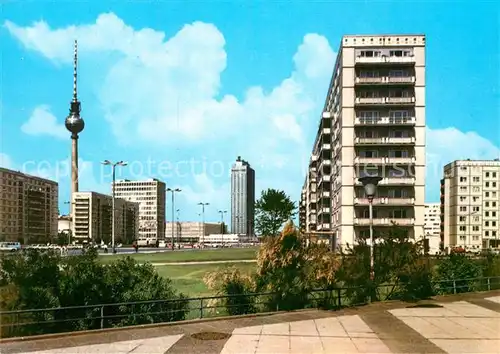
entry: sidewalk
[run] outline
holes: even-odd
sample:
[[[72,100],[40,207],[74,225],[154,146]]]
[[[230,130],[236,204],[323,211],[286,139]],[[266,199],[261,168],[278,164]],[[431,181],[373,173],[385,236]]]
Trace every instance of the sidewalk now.
[[[260,316],[252,316],[206,321],[186,322],[177,324],[127,328],[109,331],[97,331],[81,334],[73,333],[56,338],[44,338],[0,344],[0,353],[30,353],[37,354],[60,353],[156,353],[178,354],[191,353],[215,354],[272,353],[276,354],[353,353],[500,353],[500,291],[438,297],[434,300],[424,302],[425,306],[398,302],[375,303],[367,306],[336,311],[309,310]]]

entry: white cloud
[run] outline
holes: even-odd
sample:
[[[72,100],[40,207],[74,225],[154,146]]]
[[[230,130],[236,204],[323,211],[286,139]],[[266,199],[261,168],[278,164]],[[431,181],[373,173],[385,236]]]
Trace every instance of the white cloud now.
[[[49,105],[40,105],[35,108],[32,113],[28,120],[21,126],[21,130],[25,133],[31,135],[39,136],[40,135],[46,135],[54,137],[61,139],[68,139],[69,134],[64,125],[57,123],[57,118],[51,113]]]
[[[12,169],[13,167],[13,163],[9,155],[8,155],[4,153],[0,153],[0,167],[3,167],[8,169]]]
[[[455,160],[465,159],[490,160],[500,157],[500,147],[474,132],[463,132],[454,127],[450,127],[442,129],[437,129],[427,128],[426,133],[426,194],[428,199],[437,200],[439,197],[440,180],[443,176],[443,169],[445,165]]]
[[[6,20],[5,25],[9,32],[28,48],[38,52],[56,63],[71,64],[73,39],[78,38],[80,52],[88,58],[112,58],[101,81],[102,85],[97,93],[105,119],[110,124],[117,139],[123,143],[132,136],[135,144],[145,143],[154,151],[164,151],[164,145],[199,147],[226,161],[240,155],[257,168],[258,183],[262,188],[273,187],[284,189],[296,199],[300,191],[305,165],[313,143],[306,138],[315,134],[329,80],[334,66],[335,54],[326,38],[318,34],[306,34],[293,57],[294,70],[274,88],[257,86],[248,88],[241,98],[231,94],[220,96],[221,76],[227,65],[224,35],[212,24],[197,22],[186,25],[169,39],[165,33],[148,28],[137,30],[126,24],[113,13],[99,15],[95,23],[54,29],[42,20],[24,28]],[[427,178],[428,194],[436,198],[443,165],[457,158],[495,158],[499,155],[497,146],[473,132],[464,133],[455,128],[427,130]],[[226,182],[220,186],[206,175],[198,175],[193,186],[182,186],[184,198],[192,204],[204,200],[214,203],[225,198],[223,208],[228,206],[229,188]]]
[[[188,185],[180,186],[181,191],[180,196],[186,203],[192,207],[200,208],[202,207],[196,205],[201,202],[206,203],[210,203],[210,207],[207,207],[207,212],[213,217],[215,217],[218,210],[228,210],[230,205],[230,184],[224,182],[222,185],[218,185],[205,173],[193,175],[193,185]]]
[[[294,149],[286,153],[295,155],[299,149],[303,155],[311,148],[304,143],[305,135],[302,127],[318,115],[334,62],[334,54],[326,38],[317,34],[309,34],[305,36],[294,57],[295,68],[291,75],[270,91],[257,87],[248,88],[242,100],[229,94],[219,98],[220,78],[226,67],[225,39],[223,35],[214,25],[200,22],[185,25],[170,39],[162,32],[151,29],[136,30],[126,24],[113,13],[99,15],[94,24],[53,29],[42,21],[23,28],[9,21],[5,23],[6,28],[28,48],[39,52],[55,62],[70,63],[72,42],[75,37],[79,40],[79,49],[83,54],[98,55],[111,52],[118,54],[106,74],[101,89],[98,93],[105,118],[111,125],[116,137],[122,141],[134,135],[134,142],[140,140],[158,144],[186,145],[201,144],[239,137],[232,142],[234,150],[238,150],[249,159],[257,160],[260,156],[248,143],[252,142],[269,152],[282,142],[294,144]]]

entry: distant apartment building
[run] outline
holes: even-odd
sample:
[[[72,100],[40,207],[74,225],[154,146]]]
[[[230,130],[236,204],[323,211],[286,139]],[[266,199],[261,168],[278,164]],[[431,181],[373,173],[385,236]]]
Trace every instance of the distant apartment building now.
[[[301,192],[301,196],[299,204],[299,229],[301,233],[305,233],[306,231],[307,210],[307,205],[306,198],[307,188],[306,181],[303,186]]]
[[[174,222],[174,242],[183,243],[196,243],[202,241],[202,235],[206,236],[214,234],[220,234],[227,231],[220,223],[215,223],[205,222],[204,224],[201,222],[184,221]],[[172,235],[172,222],[165,222],[165,230],[167,242],[170,242]]]
[[[429,254],[433,254],[439,252],[440,248],[441,219],[441,203],[425,203],[424,226],[424,234],[428,249]]]
[[[3,168],[0,168],[0,238],[10,241],[19,241],[26,244],[33,243],[44,243],[49,242],[57,236],[58,228],[58,183],[50,180]]]
[[[111,196],[93,192],[76,192],[73,197],[74,209],[72,227],[73,227],[71,241],[78,243],[99,243],[103,242],[107,244],[111,243],[112,237],[112,198]],[[115,198],[115,243],[122,243],[131,244],[137,237],[139,222],[139,205],[119,198]]]
[[[407,230],[409,236],[419,240],[423,235],[424,221],[425,149],[425,35],[353,35],[342,38],[337,58],[312,151],[302,199],[306,204],[306,230],[331,237],[336,246],[351,244],[369,236],[368,200],[358,178],[366,176],[378,176],[382,178],[373,201],[373,222],[375,236],[382,234],[394,223]]]
[[[165,223],[165,183],[156,179],[149,179],[142,181],[121,180],[115,182],[115,196],[119,198],[139,204],[139,228],[138,237],[141,239],[165,239],[165,231],[164,227]]]
[[[242,235],[253,236],[254,234],[255,197],[255,172],[247,161],[243,160],[239,155],[231,170],[231,228],[233,233]]]
[[[442,193],[441,204],[443,218],[442,233],[442,243],[445,248],[462,247],[473,250],[500,247],[500,160],[456,160],[444,166],[444,177],[440,184]]]

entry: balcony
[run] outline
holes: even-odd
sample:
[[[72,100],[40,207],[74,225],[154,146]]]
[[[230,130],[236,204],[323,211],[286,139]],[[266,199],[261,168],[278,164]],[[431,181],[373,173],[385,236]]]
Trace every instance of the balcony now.
[[[321,160],[321,161],[319,165],[319,170],[323,171],[322,170],[325,165],[326,166],[331,166],[331,160],[329,159],[325,159]]]
[[[413,105],[415,102],[415,97],[355,97],[355,104],[358,105]]]
[[[355,157],[354,162],[356,164],[384,164],[386,159],[385,157]]]
[[[367,118],[355,117],[355,125],[378,125],[382,126],[387,125],[415,125],[416,121],[416,117],[405,117],[397,118],[391,117],[371,118]]]
[[[384,79],[386,78],[382,77],[356,77],[356,84],[383,84],[385,80]]]
[[[387,177],[382,179],[379,183],[379,185],[396,185],[394,186],[403,185],[414,185],[415,183],[415,178],[413,177]],[[361,182],[359,182],[358,178],[355,178],[354,184],[358,186],[362,186]]]
[[[415,220],[412,218],[374,218],[373,221],[373,226],[391,226],[394,224],[401,226],[410,226],[414,225]],[[370,224],[370,219],[368,218],[355,218],[354,221],[354,225],[361,226],[369,226]]]
[[[327,135],[331,134],[331,128],[322,128],[322,133],[323,135]]]
[[[415,97],[386,97],[385,99],[385,103],[390,104],[411,104],[415,103]]]
[[[356,97],[355,102],[356,104],[363,105],[363,104],[367,105],[380,104],[384,104],[385,102],[385,98],[383,97]]]
[[[397,206],[414,205],[415,200],[413,199],[415,198],[404,198],[384,197],[373,198],[373,205],[380,205]],[[354,200],[354,204],[357,205],[367,205],[370,203],[369,202],[368,198],[355,198]]]
[[[386,145],[384,144],[398,145],[415,144],[415,138],[413,137],[398,138],[394,137],[386,137],[370,138],[366,138],[356,137],[355,140],[355,144],[362,145]]]
[[[416,162],[416,158],[414,157],[387,157],[386,159],[386,163],[389,164],[395,164],[393,165],[400,164],[413,164]]]
[[[394,77],[389,76],[390,77],[386,77],[386,82],[392,84],[410,84],[415,83],[415,77],[413,76]]]
[[[393,76],[381,76],[379,77],[356,77],[355,83],[358,85],[372,85],[401,84],[415,84],[415,77],[413,76],[391,77]]]
[[[330,228],[330,224],[328,223],[322,223],[317,225],[317,229],[318,231],[322,231],[329,230]]]
[[[356,64],[389,64],[396,63],[411,64],[415,63],[415,57],[413,56],[406,57],[400,56],[402,57],[390,56],[392,57],[387,56],[367,57],[363,57],[359,56],[357,57],[356,58]]]
[[[328,191],[323,191],[322,193],[321,191],[320,198],[329,198],[330,196],[330,192]]]

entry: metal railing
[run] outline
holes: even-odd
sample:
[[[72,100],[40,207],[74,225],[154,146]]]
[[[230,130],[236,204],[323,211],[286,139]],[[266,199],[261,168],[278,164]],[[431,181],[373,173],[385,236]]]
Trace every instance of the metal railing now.
[[[290,294],[280,294],[272,292],[222,296],[215,296],[169,300],[157,300],[61,307],[7,311],[0,312],[0,326],[2,338],[42,334],[68,332],[76,332],[82,330],[111,328],[209,318],[233,315],[238,315],[312,308],[335,309],[362,305],[368,303],[368,289],[359,287],[336,287],[329,289],[317,289],[297,294],[295,305],[282,307],[276,299]],[[453,294],[500,289],[500,276],[465,279],[453,279],[431,283],[435,295],[443,294]],[[373,290],[376,295],[374,301],[393,299],[394,289],[403,284],[384,284]]]

